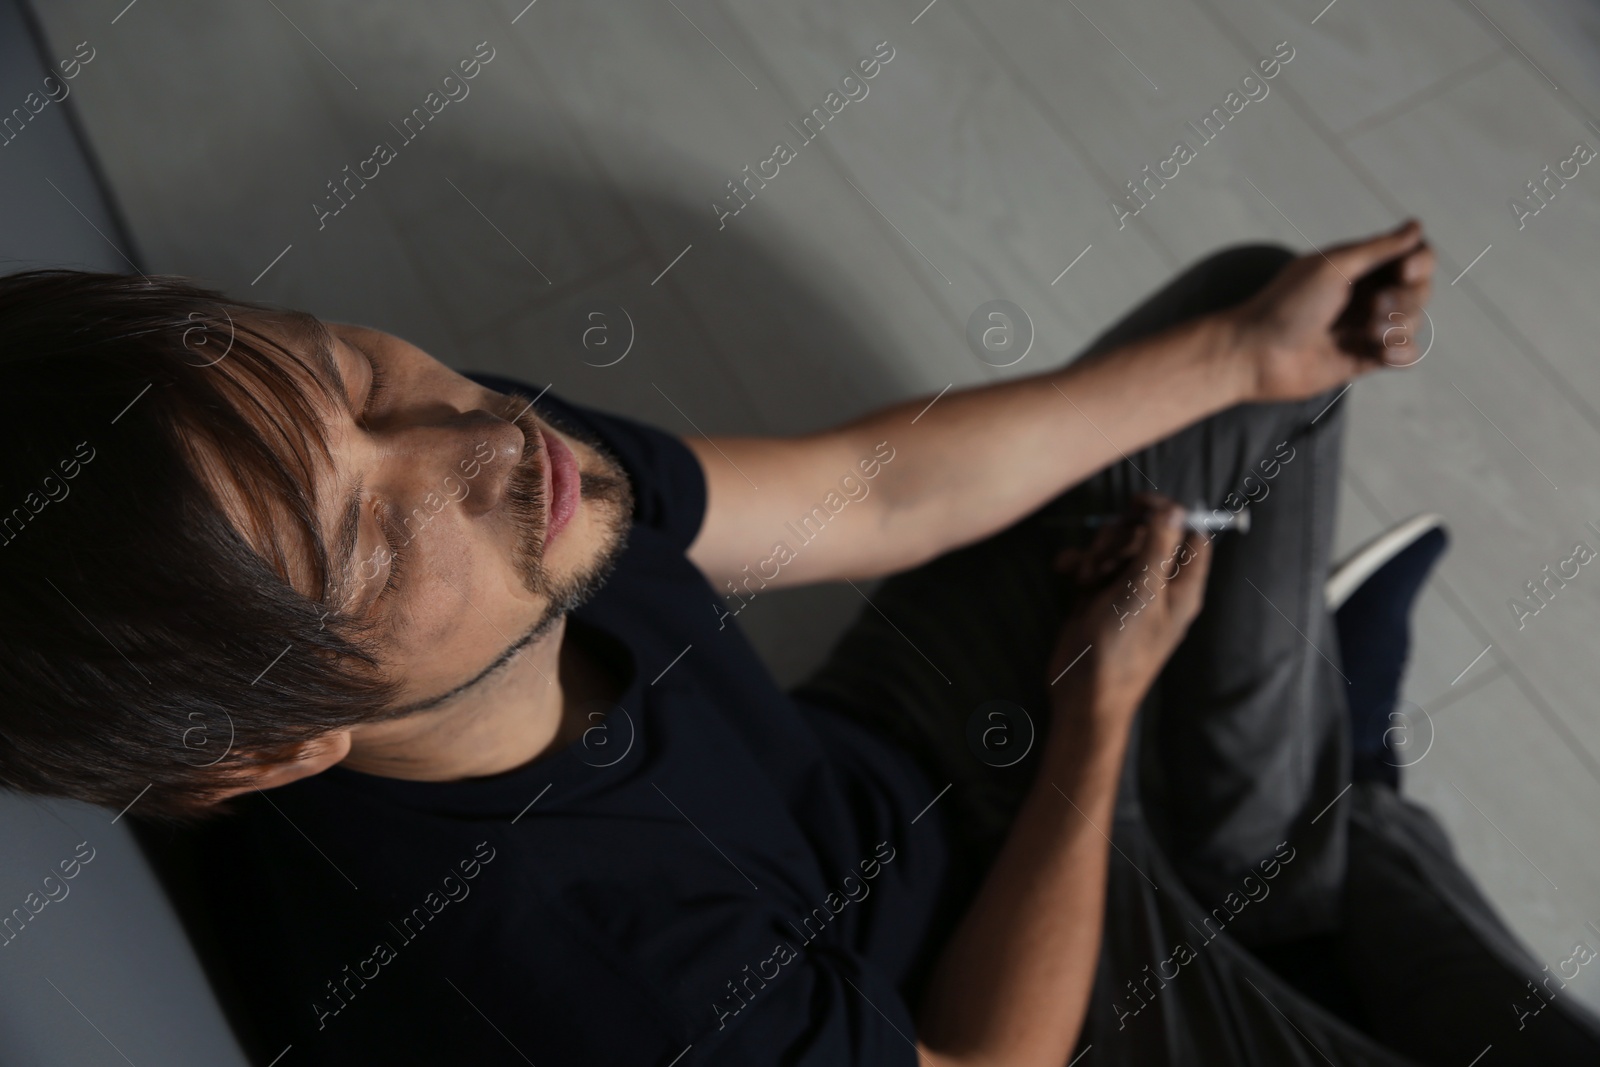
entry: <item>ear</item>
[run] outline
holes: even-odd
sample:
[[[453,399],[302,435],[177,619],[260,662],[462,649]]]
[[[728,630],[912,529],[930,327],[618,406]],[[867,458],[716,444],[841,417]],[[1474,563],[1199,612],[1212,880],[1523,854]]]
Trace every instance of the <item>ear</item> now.
[[[289,759],[281,762],[253,767],[244,772],[249,776],[248,784],[237,784],[213,793],[213,802],[218,802],[256,789],[265,790],[318,774],[343,760],[349,753],[351,746],[351,732],[347,730],[336,730],[300,744]]]

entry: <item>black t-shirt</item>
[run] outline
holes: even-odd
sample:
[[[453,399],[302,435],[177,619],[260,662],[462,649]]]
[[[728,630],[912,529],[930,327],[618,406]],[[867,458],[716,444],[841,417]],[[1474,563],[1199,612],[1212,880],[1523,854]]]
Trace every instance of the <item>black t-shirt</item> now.
[[[699,462],[680,440],[653,427],[543,395],[536,408],[559,427],[607,447],[632,477],[637,502],[625,552],[603,590],[568,618],[569,634],[632,681],[583,739],[499,776],[444,783],[405,781],[337,768],[246,799],[239,813],[203,831],[198,853],[214,915],[222,916],[231,971],[251,989],[251,1016],[266,1043],[292,1047],[278,1067],[315,1063],[505,1063],[549,1065],[915,1065],[913,1018],[902,993],[930,926],[949,859],[937,805],[913,824],[936,791],[905,752],[830,710],[802,706],[780,690],[686,551],[702,524],[707,489]],[[527,385],[478,375],[490,387],[534,396]]]

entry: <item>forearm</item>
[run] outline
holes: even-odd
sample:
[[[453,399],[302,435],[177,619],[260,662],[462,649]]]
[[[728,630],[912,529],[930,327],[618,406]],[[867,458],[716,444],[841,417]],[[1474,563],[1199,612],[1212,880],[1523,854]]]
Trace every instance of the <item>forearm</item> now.
[[[1217,313],[1201,317],[1138,341],[1034,376],[948,392],[926,411],[931,396],[921,397],[874,412],[841,429],[869,441],[891,440],[897,451],[896,463],[885,467],[876,487],[882,502],[881,543],[893,545],[899,566],[913,565],[1002,529],[1108,464],[1249,397],[1253,383],[1250,364],[1238,348],[1231,318]]]
[[[1052,729],[1040,772],[981,888],[939,960],[919,1012],[919,1046],[938,1067],[1062,1067],[1070,1057],[1084,1019],[1098,961],[1104,913],[1111,818],[1126,741],[1126,716],[1100,726],[1076,716],[1058,718]]]

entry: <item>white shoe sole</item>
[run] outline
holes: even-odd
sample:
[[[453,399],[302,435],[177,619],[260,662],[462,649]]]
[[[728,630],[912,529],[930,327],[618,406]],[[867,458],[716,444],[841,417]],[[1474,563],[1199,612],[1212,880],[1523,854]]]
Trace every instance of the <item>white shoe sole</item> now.
[[[1375,572],[1431,530],[1443,525],[1444,521],[1439,514],[1423,513],[1406,520],[1363,545],[1335,567],[1325,583],[1325,599],[1329,611],[1336,611]]]

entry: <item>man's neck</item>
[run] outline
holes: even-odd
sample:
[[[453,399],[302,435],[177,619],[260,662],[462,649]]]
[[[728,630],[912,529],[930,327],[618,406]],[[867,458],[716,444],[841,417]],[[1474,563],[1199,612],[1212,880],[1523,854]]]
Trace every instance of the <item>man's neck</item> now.
[[[483,692],[470,694],[443,707],[394,720],[363,725],[353,729],[352,747],[341,766],[368,774],[419,781],[450,781],[494,775],[514,769],[576,741],[588,726],[582,710],[600,700],[614,699],[623,687],[570,631],[565,618],[542,640],[525,648],[498,674],[484,683]]]

